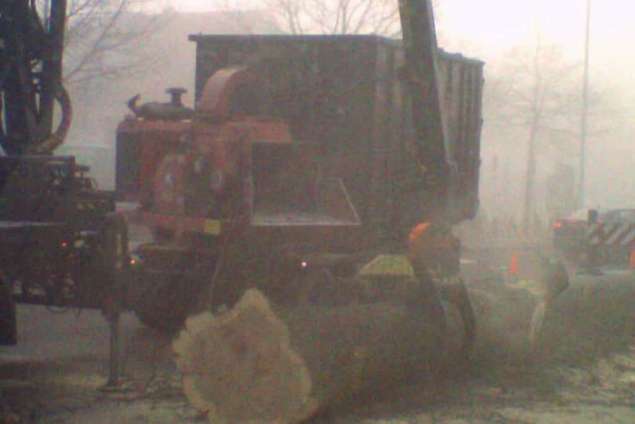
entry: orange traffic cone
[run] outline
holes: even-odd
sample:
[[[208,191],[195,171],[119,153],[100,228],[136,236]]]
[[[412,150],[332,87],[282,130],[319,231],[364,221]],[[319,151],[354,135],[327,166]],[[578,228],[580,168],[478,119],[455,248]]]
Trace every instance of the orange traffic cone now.
[[[631,270],[635,270],[635,249],[633,249],[630,254],[629,267]]]
[[[511,257],[510,260],[508,268],[508,273],[509,277],[513,280],[517,280],[519,276],[519,257],[518,253],[514,252]]]

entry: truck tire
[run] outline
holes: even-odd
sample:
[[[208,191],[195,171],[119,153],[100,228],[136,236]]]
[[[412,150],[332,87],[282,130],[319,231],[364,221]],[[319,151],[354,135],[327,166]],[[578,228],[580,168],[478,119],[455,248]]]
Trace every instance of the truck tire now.
[[[2,279],[0,279],[0,345],[13,345],[17,344],[17,331],[16,308],[14,299],[9,285]]]
[[[184,248],[175,244],[161,243],[147,243],[140,246],[132,253],[136,260],[130,269],[127,297],[127,305],[142,323],[151,328],[170,333],[180,330],[186,318],[194,311],[203,307],[209,285],[214,274],[215,255],[208,256],[209,252],[203,249],[193,250],[188,247]]]
[[[143,274],[143,279],[139,278],[136,283],[144,284],[146,287],[136,287],[134,298],[130,307],[137,317],[144,325],[164,333],[174,333],[182,329],[186,318],[190,315],[198,300],[202,288],[200,282],[192,281],[184,281],[187,279],[157,273],[150,278],[148,274]]]

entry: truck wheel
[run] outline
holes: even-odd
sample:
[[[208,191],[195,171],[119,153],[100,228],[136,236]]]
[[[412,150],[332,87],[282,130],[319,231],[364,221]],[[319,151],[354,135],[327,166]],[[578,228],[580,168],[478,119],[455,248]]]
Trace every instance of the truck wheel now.
[[[131,266],[128,296],[128,305],[142,323],[161,332],[174,332],[180,330],[186,318],[198,309],[202,309],[216,264],[216,255],[171,245],[150,243],[139,246],[135,251],[135,256],[139,259],[136,264]]]
[[[137,294],[131,308],[139,320],[145,325],[161,332],[174,333],[182,328],[186,318],[192,313],[192,309],[199,297],[201,287],[194,282],[188,282],[183,278],[171,276],[162,276],[157,273],[151,277],[144,275],[143,282],[146,286],[139,290],[135,290]]]
[[[17,344],[17,331],[16,308],[14,299],[9,285],[2,279],[0,279],[0,345],[13,345]]]

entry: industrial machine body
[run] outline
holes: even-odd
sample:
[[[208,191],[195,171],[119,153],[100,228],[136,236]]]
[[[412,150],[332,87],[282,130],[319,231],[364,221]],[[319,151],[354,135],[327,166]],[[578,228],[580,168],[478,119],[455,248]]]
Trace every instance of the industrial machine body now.
[[[196,106],[191,114],[171,108],[180,103],[173,100],[162,108],[171,112],[156,114],[157,104],[130,107],[135,113],[120,124],[117,134],[117,194],[120,199],[139,202],[139,217],[154,230],[155,241],[138,249],[140,275],[135,289],[144,306],[137,311],[150,325],[178,328],[192,302],[198,301],[216,266],[222,267],[232,282],[214,281],[215,303],[231,305],[246,288],[255,284],[269,294],[274,285],[295,287],[292,281],[312,271],[349,272],[381,251],[402,252],[409,232],[420,221],[434,221],[449,226],[473,217],[478,207],[478,178],[480,159],[481,100],[484,63],[439,51],[438,56],[440,110],[446,118],[441,124],[448,141],[435,150],[418,137],[415,120],[431,119],[416,109],[409,93],[412,73],[407,70],[402,44],[377,36],[196,36],[190,37],[197,45]],[[195,283],[183,283],[182,269],[197,270],[201,272]],[[184,306],[180,313],[164,300],[178,294]],[[187,257],[198,257],[205,251],[208,266],[195,266]],[[243,269],[249,283],[231,270]],[[296,296],[282,290],[288,301]],[[220,264],[220,259],[239,263]],[[424,82],[415,86],[425,92]],[[222,255],[233,247],[235,254]]]
[[[182,89],[170,89],[171,102],[138,104],[137,95],[128,102],[132,113],[117,129],[116,193],[99,192],[72,158],[51,156],[69,130],[72,108],[61,81],[66,1],[52,1],[49,20],[42,19],[32,2],[17,0],[0,5],[2,120],[0,142],[8,156],[0,158],[2,273],[0,299],[9,315],[0,317],[6,341],[15,342],[15,314],[13,300],[57,306],[101,308],[112,323],[111,380],[117,382],[117,317],[120,310],[130,308],[148,325],[165,330],[179,330],[187,316],[199,309],[232,307],[249,288],[257,288],[275,304],[297,307],[306,303],[335,304],[347,301],[338,280],[353,277],[362,265],[381,253],[403,253],[408,233],[417,224],[426,220],[447,227],[474,216],[478,207],[478,191],[483,63],[437,50],[430,2],[400,1],[404,43],[375,36],[191,36],[197,47],[195,108],[181,104]],[[140,205],[133,219],[150,227],[154,240],[128,253],[127,222],[115,212],[114,196]],[[473,330],[473,312],[463,289],[457,301],[468,333]],[[426,299],[433,322],[444,322],[443,311],[437,295]],[[53,122],[55,104],[62,110],[58,126]],[[445,256],[459,260],[455,251]],[[437,292],[429,283],[426,292]]]
[[[193,130],[194,144],[199,145],[201,126],[199,122],[207,113],[208,90],[222,90],[222,75],[242,67],[245,74],[259,75],[251,82],[243,81],[242,86],[221,100],[236,109],[223,112],[212,111],[210,128],[219,128],[221,122],[227,122],[226,127],[251,126],[244,132],[263,131],[266,125],[271,134],[256,134],[246,143],[252,145],[254,169],[273,165],[275,150],[293,150],[310,159],[322,178],[340,178],[346,189],[370,243],[403,240],[411,228],[422,220],[430,219],[440,205],[444,208],[437,212],[451,224],[473,217],[478,207],[478,175],[480,160],[482,62],[441,52],[439,60],[440,80],[439,84],[448,142],[442,153],[426,161],[443,163],[450,173],[445,180],[435,180],[416,154],[417,144],[426,144],[417,139],[403,70],[404,64],[403,49],[394,41],[372,36],[194,36],[197,46],[197,118],[192,125],[181,122],[147,121],[125,121],[118,131],[118,167],[117,192],[125,198],[138,198],[147,205],[153,162],[167,150],[182,147],[181,141]],[[294,165],[288,161],[274,166],[276,172]],[[436,192],[437,186],[448,186],[449,193]],[[242,137],[227,131],[224,137]],[[269,118],[268,125],[262,121],[263,116]],[[259,183],[256,178],[256,196]]]
[[[0,343],[13,344],[17,342],[15,301],[49,306],[102,308],[113,303],[114,268],[117,263],[121,269],[127,256],[126,223],[115,215],[115,200],[112,192],[99,191],[84,167],[78,165],[73,157],[53,156],[54,149],[62,144],[71,125],[72,111],[70,100],[62,83],[62,63],[66,22],[66,0],[51,0],[48,4],[48,16],[43,15],[37,3],[25,0],[11,0],[0,3],[0,252],[0,302],[3,306],[0,315]]]

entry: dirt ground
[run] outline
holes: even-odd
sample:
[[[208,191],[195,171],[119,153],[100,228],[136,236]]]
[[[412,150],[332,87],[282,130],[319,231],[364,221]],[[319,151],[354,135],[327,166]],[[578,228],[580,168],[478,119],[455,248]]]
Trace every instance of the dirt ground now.
[[[472,369],[468,376],[452,379],[433,389],[424,384],[400,388],[389,395],[383,394],[380,398],[363,400],[349,411],[332,411],[313,420],[313,424],[340,423],[380,424],[385,423],[457,423],[635,423],[635,345],[628,350],[612,354],[589,365],[506,367],[495,369]],[[88,360],[43,365],[19,364],[8,369],[2,366],[3,423],[199,423],[208,421],[188,405],[181,392],[178,374],[164,364],[158,369],[137,369],[137,373],[122,392],[110,393],[99,390],[105,382],[103,365]]]
[[[571,288],[566,292],[545,336],[549,359],[540,360],[528,356],[512,358],[493,354],[478,357],[468,369],[442,383],[428,384],[424,381],[385,392],[382,388],[355,403],[349,410],[328,411],[313,420],[312,424],[336,423],[382,424],[421,423],[635,423],[635,344],[633,329],[635,318],[635,273],[617,272],[603,277],[575,277]],[[73,326],[41,309],[21,309],[21,318],[45,321],[37,337],[52,339],[46,346],[27,339],[27,351],[0,348],[0,424],[12,423],[206,423],[207,419],[189,406],[181,391],[179,375],[173,363],[169,339],[141,326],[129,316],[124,326],[126,382],[122,390],[111,392],[101,390],[106,381],[106,330],[94,315],[79,317],[83,324]],[[68,353],[63,346],[76,342],[85,348]],[[53,355],[46,347],[53,346],[61,352]]]

